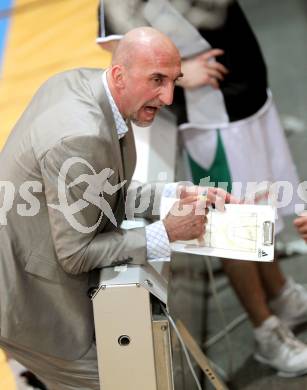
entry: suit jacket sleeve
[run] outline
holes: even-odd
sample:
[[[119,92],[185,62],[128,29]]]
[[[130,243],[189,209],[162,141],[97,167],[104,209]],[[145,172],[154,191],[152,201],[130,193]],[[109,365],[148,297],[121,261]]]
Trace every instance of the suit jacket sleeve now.
[[[166,183],[148,183],[144,184],[137,181],[133,181],[129,187],[127,192],[126,205],[125,207],[126,217],[128,220],[132,220],[136,218],[143,218],[148,219],[153,221],[159,219],[160,215],[160,206],[164,188]]]
[[[93,169],[97,173],[110,169],[114,171],[108,180],[114,185],[118,184],[118,174],[115,169],[116,165],[112,160],[112,146],[105,143],[100,137],[94,136],[65,137],[49,150],[40,160],[40,166],[48,210],[48,216],[55,250],[58,261],[65,271],[72,274],[77,274],[99,268],[129,263],[136,264],[143,264],[146,260],[146,246],[145,229],[141,228],[124,231],[118,227],[122,219],[118,217],[118,226],[113,226],[105,214],[101,218],[101,209],[91,202],[84,203],[84,195],[86,190],[95,200],[99,199],[99,194],[104,192],[106,181],[97,175],[93,175]],[[108,198],[108,202],[114,215],[124,205],[119,190]],[[68,162],[73,156],[77,161],[72,164],[63,178],[63,164]],[[67,188],[72,183],[81,178],[89,177],[93,181],[91,185],[83,181]],[[59,179],[66,186],[64,191],[60,190]],[[62,199],[67,199],[67,204],[64,208]],[[97,224],[97,228],[92,229]]]

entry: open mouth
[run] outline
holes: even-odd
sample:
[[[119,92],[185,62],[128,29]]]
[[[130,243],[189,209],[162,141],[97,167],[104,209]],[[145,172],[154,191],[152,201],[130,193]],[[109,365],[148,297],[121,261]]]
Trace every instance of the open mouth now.
[[[157,112],[158,108],[154,106],[148,106],[150,105],[144,107],[145,112],[149,113],[150,114],[155,114]]]

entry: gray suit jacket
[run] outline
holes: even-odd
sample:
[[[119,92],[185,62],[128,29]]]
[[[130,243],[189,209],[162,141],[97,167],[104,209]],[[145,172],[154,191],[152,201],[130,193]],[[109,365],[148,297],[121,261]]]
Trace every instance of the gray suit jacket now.
[[[78,359],[87,352],[93,340],[93,320],[91,300],[87,296],[89,273],[105,266],[124,263],[143,264],[146,260],[146,247],[145,230],[141,228],[125,231],[115,227],[104,214],[96,230],[82,233],[72,226],[59,208],[49,205],[59,205],[58,178],[63,163],[72,157],[82,158],[67,170],[66,186],[82,176],[95,178],[96,182],[90,187],[84,181],[72,186],[65,194],[70,205],[78,201],[83,202],[86,189],[95,200],[103,192],[105,182],[98,183],[93,168],[97,174],[107,168],[115,172],[108,180],[113,186],[126,179],[126,186],[113,194],[104,195],[112,209],[119,226],[124,216],[124,202],[136,162],[134,139],[131,129],[123,139],[120,146],[111,109],[102,84],[102,70],[78,69],[56,75],[47,81],[36,94],[13,130],[0,156],[0,181],[9,181],[5,191],[0,191],[0,205],[14,198],[9,211],[0,216],[0,322],[1,336],[41,353],[70,360]],[[95,204],[87,203],[72,216],[81,226],[90,227],[99,221],[101,210]],[[136,188],[139,196],[143,190],[147,195],[149,207],[142,215],[151,217],[154,187]],[[37,184],[28,192],[24,186],[26,181],[27,189],[31,180]],[[34,206],[39,206],[38,213]]]

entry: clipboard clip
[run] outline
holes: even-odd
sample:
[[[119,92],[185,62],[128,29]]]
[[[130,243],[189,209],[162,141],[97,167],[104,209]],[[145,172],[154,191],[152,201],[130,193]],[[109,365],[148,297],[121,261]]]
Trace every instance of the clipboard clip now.
[[[274,241],[274,222],[270,221],[264,221],[263,224],[263,245],[265,246],[269,246],[273,245]]]

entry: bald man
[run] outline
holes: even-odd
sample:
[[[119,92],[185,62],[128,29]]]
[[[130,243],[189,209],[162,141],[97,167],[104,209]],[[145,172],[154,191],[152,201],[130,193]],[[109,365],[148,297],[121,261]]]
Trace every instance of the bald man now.
[[[160,196],[174,190],[175,184],[162,186],[130,185],[136,161],[134,141],[130,121],[140,126],[148,126],[162,106],[172,104],[174,84],[181,75],[179,52],[167,37],[151,28],[138,28],[130,32],[123,38],[114,55],[112,66],[104,71],[100,69],[77,69],[55,75],[40,88],[17,123],[0,155],[0,180],[3,188],[0,194],[0,314],[1,322],[0,346],[14,358],[37,375],[52,390],[94,390],[99,388],[92,308],[88,293],[90,273],[95,273],[103,267],[127,264],[144,264],[149,258],[170,256],[169,243],[177,239],[191,239],[203,235],[206,218],[206,204],[203,200],[199,207],[202,212],[194,213],[198,196],[183,190],[179,206],[190,205],[189,212],[181,216],[171,213],[162,221],[157,221],[144,228],[120,230],[124,215],[158,219]],[[227,194],[209,188],[208,201],[213,202]]]

